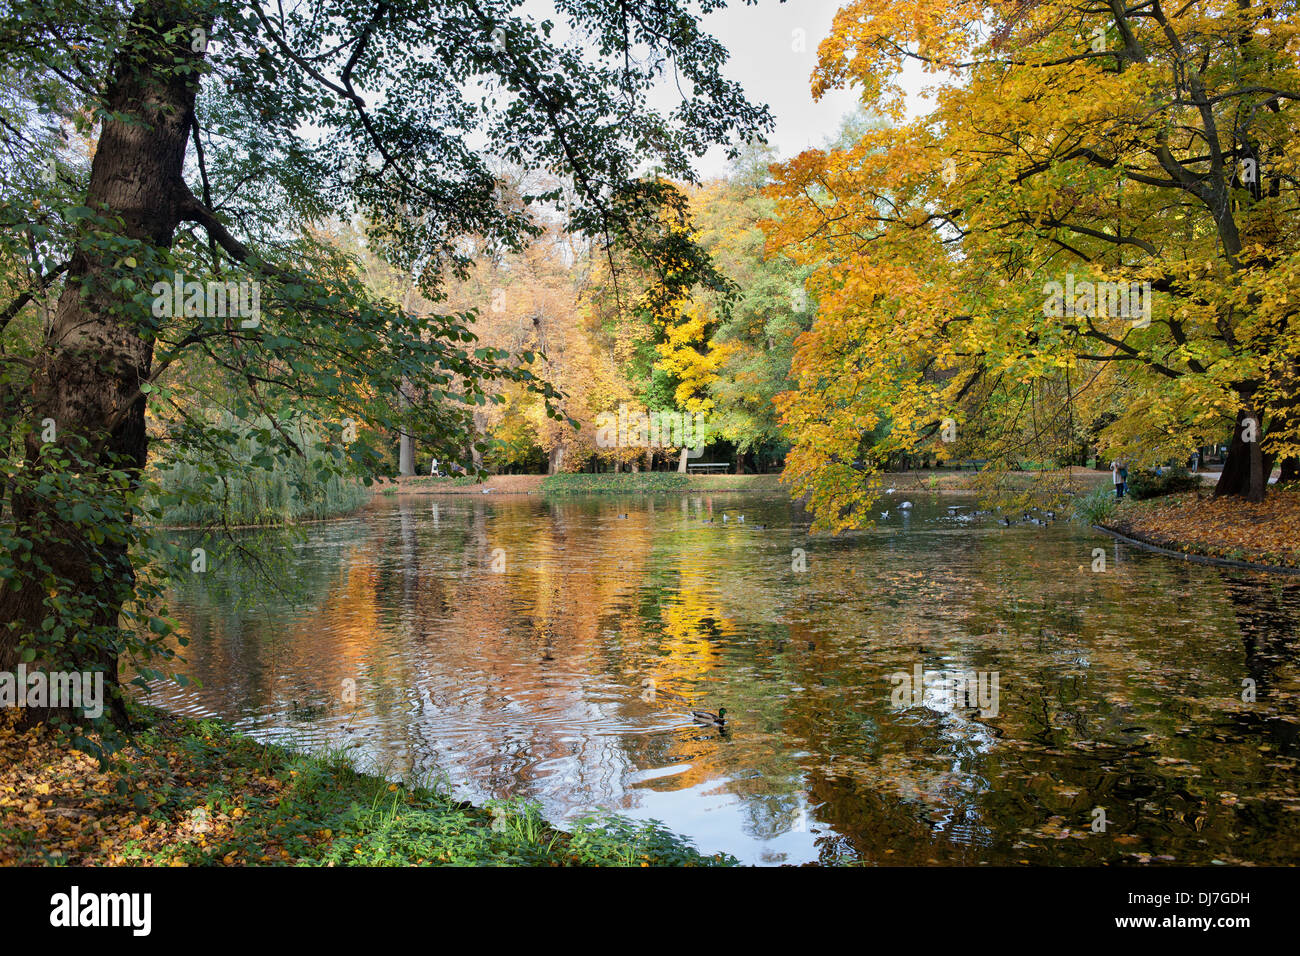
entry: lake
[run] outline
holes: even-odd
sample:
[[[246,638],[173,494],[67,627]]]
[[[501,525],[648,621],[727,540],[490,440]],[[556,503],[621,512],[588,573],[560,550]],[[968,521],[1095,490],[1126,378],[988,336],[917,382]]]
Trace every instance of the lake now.
[[[1003,526],[968,496],[913,493],[886,497],[877,528],[833,537],[809,534],[809,516],[783,497],[744,494],[568,497],[444,495],[385,498],[350,518],[307,526],[296,539],[278,531],[240,534],[244,555],[218,557],[173,599],[188,644],[177,670],[203,685],[155,684],[146,700],[187,716],[220,716],[261,740],[350,747],[357,765],[396,777],[412,771],[442,781],[466,799],[528,797],[558,824],[599,808],[664,823],[707,852],[725,851],[748,863],[861,862],[889,864],[1295,863],[1300,855],[1300,812],[1297,660],[1300,580],[1193,565],[1138,551],[1066,522]],[[726,729],[699,725],[688,712],[726,706]]]

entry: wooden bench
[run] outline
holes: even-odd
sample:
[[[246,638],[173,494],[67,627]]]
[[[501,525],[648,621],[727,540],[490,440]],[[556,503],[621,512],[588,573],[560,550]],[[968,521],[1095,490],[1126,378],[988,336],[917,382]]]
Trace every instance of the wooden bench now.
[[[696,463],[688,461],[687,466],[688,473],[693,470],[709,472],[716,471],[729,471],[731,465],[725,462],[715,463]]]

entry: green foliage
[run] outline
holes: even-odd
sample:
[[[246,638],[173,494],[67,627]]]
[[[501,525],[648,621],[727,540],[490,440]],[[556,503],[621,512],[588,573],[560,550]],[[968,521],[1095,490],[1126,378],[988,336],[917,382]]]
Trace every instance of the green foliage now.
[[[1183,465],[1166,468],[1158,475],[1151,469],[1134,470],[1129,473],[1127,484],[1127,495],[1137,501],[1172,494],[1199,490],[1202,485],[1199,477],[1191,475]]]
[[[775,396],[795,386],[790,374],[796,338],[810,327],[818,307],[804,287],[811,269],[766,249],[766,237],[758,224],[774,215],[777,203],[764,192],[770,181],[767,165],[777,159],[770,147],[751,146],[738,160],[728,180],[707,193],[697,217],[702,243],[713,254],[720,270],[736,284],[737,293],[721,312],[723,317],[713,337],[713,346],[723,350],[726,357],[709,392],[716,405],[710,416],[710,431],[745,452],[765,447],[779,454],[787,445],[773,402]]]
[[[428,487],[462,487],[474,485],[480,483],[480,478],[470,475],[458,475],[456,476],[420,476],[407,479],[406,484],[415,486]]]
[[[689,840],[672,832],[657,821],[637,822],[613,815],[602,814],[581,818],[575,826],[568,843],[584,865],[615,866],[664,865],[689,866],[733,866],[736,862],[734,858],[725,854],[702,856]]]

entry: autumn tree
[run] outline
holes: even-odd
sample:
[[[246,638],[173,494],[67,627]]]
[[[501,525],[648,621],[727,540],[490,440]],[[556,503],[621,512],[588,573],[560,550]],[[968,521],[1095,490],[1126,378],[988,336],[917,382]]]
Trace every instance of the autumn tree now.
[[[1295,101],[1300,91],[1290,7],[1225,1],[1168,8],[1158,0],[1129,4],[856,2],[844,6],[820,52],[813,92],[851,83],[892,124],[840,149],[807,152],[784,167],[778,192],[785,206],[771,241],[812,265],[821,311],[795,357],[798,387],[780,398],[782,417],[797,442],[787,471],[797,490],[810,494],[829,526],[863,521],[870,496],[866,479],[884,448],[933,443],[946,420],[965,433],[991,435],[978,451],[1008,458],[1000,436],[1041,408],[1031,439],[1077,411],[1087,390],[1111,389],[1117,414],[1100,439],[1141,461],[1233,434],[1219,493],[1262,497],[1272,462],[1299,452],[1294,276],[1298,259]],[[898,72],[910,62],[933,74],[934,109],[907,123]],[[1021,435],[1020,457],[1035,457]]]

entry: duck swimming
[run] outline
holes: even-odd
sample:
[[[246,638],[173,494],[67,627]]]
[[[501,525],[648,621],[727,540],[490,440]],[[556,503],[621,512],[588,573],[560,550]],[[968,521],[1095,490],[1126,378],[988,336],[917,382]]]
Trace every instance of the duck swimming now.
[[[716,714],[706,711],[691,711],[691,715],[697,723],[725,728],[726,722],[726,708],[721,706]]]

